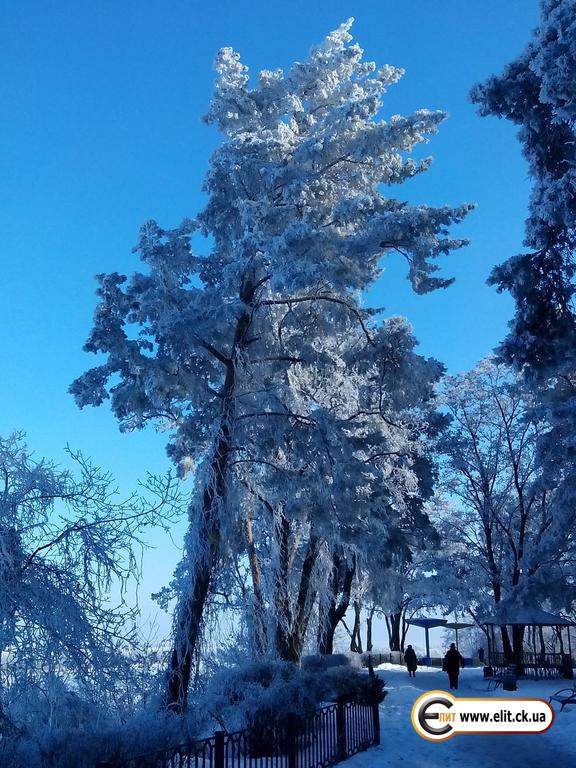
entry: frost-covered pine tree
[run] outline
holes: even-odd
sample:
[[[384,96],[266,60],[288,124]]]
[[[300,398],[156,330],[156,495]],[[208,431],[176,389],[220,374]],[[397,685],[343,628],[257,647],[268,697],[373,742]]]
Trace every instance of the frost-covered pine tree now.
[[[480,105],[481,114],[507,118],[519,126],[519,137],[533,184],[525,233],[526,252],[511,258],[493,271],[491,280],[501,290],[508,290],[516,301],[516,310],[508,336],[501,347],[501,354],[527,377],[548,427],[539,442],[539,460],[550,483],[557,487],[556,502],[567,514],[576,508],[576,316],[574,305],[576,252],[576,0],[541,0],[541,22],[524,52],[504,69],[502,74],[475,88],[471,98]],[[576,523],[574,516],[564,522],[567,527]]]
[[[431,161],[406,159],[405,153],[434,133],[445,114],[426,110],[384,121],[378,117],[386,89],[400,78],[402,71],[388,65],[379,70],[362,59],[362,49],[351,41],[348,21],[288,72],[263,70],[253,88],[237,53],[224,47],[216,57],[217,80],[207,122],[218,126],[224,141],[213,155],[205,184],[210,201],[197,219],[169,232],[150,221],[143,228],[137,249],[146,268],[129,280],[118,274],[100,276],[100,301],[86,350],[107,355],[106,361],[81,376],[71,387],[79,405],[99,405],[108,398],[123,430],[141,428],[151,421],[171,432],[167,451],[184,473],[193,469],[196,488],[184,561],[177,574],[178,606],[165,705],[179,712],[185,705],[193,658],[211,585],[236,524],[245,488],[237,479],[236,468],[257,465],[250,452],[255,445],[282,451],[280,436],[287,425],[310,422],[310,413],[301,413],[300,382],[346,367],[342,342],[349,334],[361,339],[365,349],[378,351],[373,312],[362,307],[362,293],[381,275],[381,256],[394,251],[404,256],[413,288],[421,293],[450,284],[434,275],[436,258],[465,243],[451,238],[447,228],[467,215],[469,204],[457,208],[407,204],[390,197],[388,189],[427,169]],[[198,256],[190,246],[194,232],[210,237],[209,252]]]
[[[516,313],[502,351],[518,366],[527,365],[534,369],[555,370],[557,366],[564,367],[567,354],[573,369],[576,329],[573,300],[576,238],[576,0],[541,0],[542,21],[522,54],[505,68],[501,75],[492,77],[472,90],[472,100],[479,105],[481,114],[505,117],[520,126],[519,137],[533,183],[525,234],[526,253],[511,257],[492,272],[491,281],[501,290],[509,290],[516,301]]]

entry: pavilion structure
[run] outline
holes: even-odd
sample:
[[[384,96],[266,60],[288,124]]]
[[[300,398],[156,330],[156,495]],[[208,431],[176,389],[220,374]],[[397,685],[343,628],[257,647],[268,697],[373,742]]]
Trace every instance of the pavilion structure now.
[[[573,661],[570,630],[576,623],[564,617],[547,612],[537,607],[514,607],[509,604],[500,606],[494,616],[485,618],[479,622],[483,627],[488,639],[488,666],[493,669],[494,674],[501,675],[506,668],[513,667],[517,676],[532,677],[562,677],[573,679]],[[503,649],[501,627],[507,627],[510,638],[521,632],[523,637],[522,652]],[[543,631],[545,628],[552,629],[555,642],[553,651],[546,650]]]
[[[422,661],[425,665],[429,666],[431,662],[429,639],[429,629],[437,627],[444,626],[448,623],[446,619],[432,618],[413,618],[406,622],[408,624],[424,628],[425,632],[426,654]]]

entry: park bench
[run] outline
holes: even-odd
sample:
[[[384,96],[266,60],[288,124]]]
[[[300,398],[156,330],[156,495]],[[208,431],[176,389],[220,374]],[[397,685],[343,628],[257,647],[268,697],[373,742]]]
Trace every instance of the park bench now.
[[[549,697],[549,702],[555,701],[561,704],[560,712],[568,704],[576,704],[576,687],[568,688],[562,689],[558,691],[554,694]]]

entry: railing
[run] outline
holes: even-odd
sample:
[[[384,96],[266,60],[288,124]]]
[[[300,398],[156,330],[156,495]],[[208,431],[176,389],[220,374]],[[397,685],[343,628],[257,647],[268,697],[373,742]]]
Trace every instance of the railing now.
[[[368,667],[370,663],[374,666],[378,666],[384,663],[392,663],[390,664],[405,666],[404,657],[404,652],[396,651],[379,651],[375,652],[368,652],[361,654],[361,663],[363,667]],[[442,657],[430,657],[429,666],[436,667],[442,667]],[[476,662],[474,658],[465,658],[465,666],[475,666]],[[417,657],[418,664],[428,664],[421,655]]]
[[[360,655],[362,667],[367,667],[370,663],[375,666],[385,663],[404,665],[404,653],[400,651],[378,651],[374,652],[365,652]]]
[[[572,660],[569,655],[560,653],[537,653],[531,652],[513,653],[506,653],[499,651],[492,651],[489,655],[489,665],[499,672],[508,667],[515,667],[517,674],[523,676],[546,677],[572,677]]]
[[[100,762],[97,768],[327,768],[359,752],[380,744],[379,704],[366,704],[351,702],[326,706],[307,716],[287,715],[284,723],[266,728],[252,728],[231,733],[217,732],[211,737],[203,740],[138,755],[123,760]]]

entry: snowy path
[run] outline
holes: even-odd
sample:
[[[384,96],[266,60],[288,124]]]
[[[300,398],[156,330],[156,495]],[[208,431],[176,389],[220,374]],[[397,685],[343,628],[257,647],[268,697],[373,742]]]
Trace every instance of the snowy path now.
[[[547,733],[535,735],[457,735],[445,743],[431,743],[418,736],[412,726],[410,716],[413,703],[424,692],[435,689],[447,690],[447,675],[439,670],[419,667],[416,678],[410,680],[404,668],[383,664],[377,671],[385,681],[389,693],[381,707],[382,745],[347,761],[346,768],[395,768],[401,766],[420,768],[521,768],[570,768],[576,765],[576,706],[567,707],[561,714],[557,709],[555,723]],[[464,670],[460,677],[460,688],[456,695],[478,697],[509,696],[548,698],[550,694],[570,683],[561,680],[543,681],[519,681],[517,692],[486,692],[487,684],[480,668]]]

